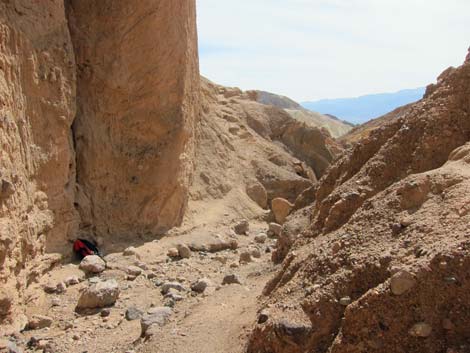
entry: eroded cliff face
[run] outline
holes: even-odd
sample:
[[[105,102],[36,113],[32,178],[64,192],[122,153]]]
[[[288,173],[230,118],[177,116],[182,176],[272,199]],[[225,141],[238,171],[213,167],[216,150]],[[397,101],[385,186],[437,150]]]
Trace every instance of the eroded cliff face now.
[[[1,308],[0,317],[12,310],[11,305],[17,298],[17,289],[23,288],[37,277],[48,262],[39,257],[46,251],[55,251],[67,236],[76,232],[78,221],[73,205],[75,184],[75,165],[70,130],[75,114],[75,70],[73,50],[65,17],[63,1],[49,1],[46,6],[41,2],[22,1],[0,2],[0,140],[2,145],[0,163],[1,182],[0,207],[0,296]]]
[[[25,324],[17,311],[23,289],[63,256],[71,255],[71,240],[85,233],[88,238],[114,240],[124,236],[129,240],[145,233],[157,233],[179,223],[182,219],[192,167],[193,128],[198,112],[199,79],[194,1],[114,1],[35,1],[0,1],[0,140],[2,145],[0,167],[0,324],[14,323],[18,328]]]
[[[191,140],[197,109],[196,104],[199,82],[194,1],[140,1],[138,5],[126,0],[113,1],[73,0],[68,2],[67,11],[76,54],[78,89],[77,96],[78,112],[74,127],[78,163],[77,178],[79,186],[77,204],[82,220],[81,229],[85,234],[113,238],[127,238],[148,233],[161,233],[181,222],[185,208],[192,161],[193,146]]]

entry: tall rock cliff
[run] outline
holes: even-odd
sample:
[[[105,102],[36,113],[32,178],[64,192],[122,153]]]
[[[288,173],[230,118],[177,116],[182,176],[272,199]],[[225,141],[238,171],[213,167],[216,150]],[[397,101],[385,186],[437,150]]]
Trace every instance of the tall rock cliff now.
[[[192,139],[199,80],[195,23],[195,4],[192,0],[166,1],[144,0],[137,4],[126,0],[108,0],[102,1],[86,0],[68,1],[67,9],[77,62],[77,100],[78,114],[73,126],[77,153],[77,179],[79,186],[77,202],[81,217],[82,232],[104,237],[133,237],[147,233],[160,233],[181,222],[186,202],[193,152]]]

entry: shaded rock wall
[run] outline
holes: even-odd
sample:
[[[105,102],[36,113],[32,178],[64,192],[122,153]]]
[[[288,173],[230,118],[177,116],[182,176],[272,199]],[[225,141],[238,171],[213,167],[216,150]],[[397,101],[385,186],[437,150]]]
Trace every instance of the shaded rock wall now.
[[[199,83],[195,15],[195,3],[191,1],[162,1],[148,0],[140,1],[138,6],[126,0],[113,1],[73,0],[68,2],[68,14],[77,61],[78,99],[78,112],[74,127],[78,163],[77,178],[79,185],[77,203],[82,221],[81,228],[84,233],[107,237],[129,237],[149,233],[160,233],[179,223],[182,219],[187,199],[187,189],[190,175],[193,149],[191,140],[196,112],[197,88]]]

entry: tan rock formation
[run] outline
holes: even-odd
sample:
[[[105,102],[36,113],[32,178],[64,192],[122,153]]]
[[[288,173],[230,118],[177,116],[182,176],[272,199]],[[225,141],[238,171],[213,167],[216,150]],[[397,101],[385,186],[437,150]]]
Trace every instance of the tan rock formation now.
[[[75,183],[75,166],[70,129],[75,113],[75,72],[73,50],[66,22],[63,3],[56,1],[47,3],[24,1],[0,2],[0,141],[2,146],[0,162],[1,183],[0,226],[0,286],[7,290],[8,296],[1,294],[0,302],[9,302],[3,307],[15,311],[11,303],[17,300],[18,292],[35,279],[51,264],[40,258],[44,251],[56,251],[65,237],[75,232],[78,224],[77,217],[73,207]],[[12,317],[20,318],[15,313]]]
[[[470,190],[470,115],[470,64],[458,68],[446,70],[439,78],[437,84],[429,87],[423,100],[406,108],[406,113],[375,129],[329,169],[316,190],[310,229],[295,241],[284,260],[282,269],[265,289],[270,315],[266,322],[256,325],[248,352],[332,352],[336,353],[369,352],[422,352],[465,351],[468,347],[468,324],[470,317],[468,306],[470,299],[468,222],[470,218],[467,196]],[[406,285],[396,283],[404,277],[396,273],[409,273]]]
[[[197,95],[199,82],[194,0],[163,1],[145,0],[136,4],[125,0],[111,1],[71,0],[68,7],[68,15],[76,54],[78,87],[78,112],[74,127],[78,163],[77,178],[79,185],[78,206],[82,220],[82,231],[101,236],[131,238],[137,235],[162,233],[181,222],[187,201],[187,188],[192,170],[193,150],[192,139],[197,112]]]

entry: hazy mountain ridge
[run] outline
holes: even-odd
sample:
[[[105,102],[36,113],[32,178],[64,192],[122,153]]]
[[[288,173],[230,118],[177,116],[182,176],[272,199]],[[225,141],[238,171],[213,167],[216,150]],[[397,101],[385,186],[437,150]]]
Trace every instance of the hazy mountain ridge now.
[[[383,115],[401,106],[420,100],[423,96],[425,91],[424,87],[413,89],[407,89],[392,93],[373,94],[350,98],[326,99],[300,103],[303,107],[309,110],[316,111],[322,114],[330,114],[355,124],[360,124],[372,119]]]

